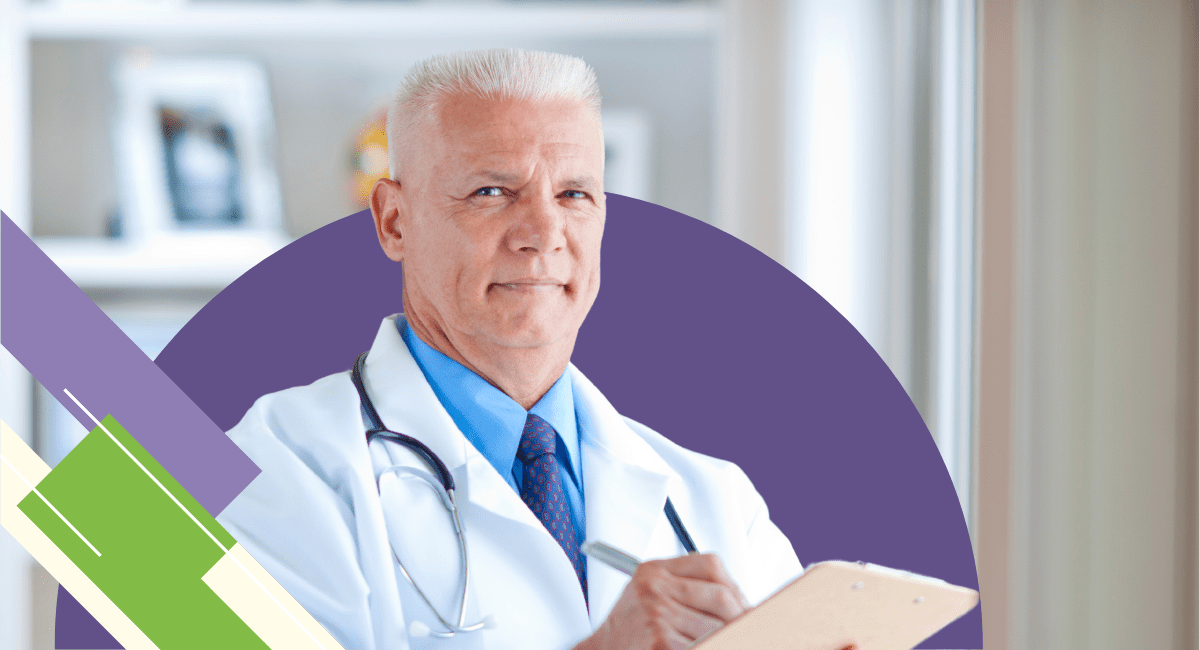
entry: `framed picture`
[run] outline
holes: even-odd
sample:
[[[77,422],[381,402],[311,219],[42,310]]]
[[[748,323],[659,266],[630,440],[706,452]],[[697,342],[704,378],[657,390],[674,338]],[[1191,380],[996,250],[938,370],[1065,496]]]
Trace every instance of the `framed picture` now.
[[[263,233],[283,231],[282,205],[274,157],[274,125],[266,73],[260,65],[243,60],[157,59],[143,56],[125,58],[116,69],[118,105],[114,121],[114,147],[122,214],[121,234],[131,239],[178,234],[191,231]]]

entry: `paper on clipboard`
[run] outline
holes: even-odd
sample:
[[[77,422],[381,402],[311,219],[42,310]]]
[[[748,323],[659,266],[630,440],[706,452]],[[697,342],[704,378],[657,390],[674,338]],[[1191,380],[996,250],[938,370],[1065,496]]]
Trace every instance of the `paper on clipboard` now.
[[[840,650],[852,645],[858,650],[908,650],[974,608],[978,602],[978,592],[933,578],[863,563],[829,561],[813,565],[798,578],[758,606],[691,646],[691,650],[742,650],[748,648],[767,650]]]

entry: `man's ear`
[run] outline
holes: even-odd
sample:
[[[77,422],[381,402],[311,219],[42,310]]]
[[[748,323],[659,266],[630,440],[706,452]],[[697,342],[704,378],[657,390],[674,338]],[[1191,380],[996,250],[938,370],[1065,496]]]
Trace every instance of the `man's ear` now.
[[[370,205],[379,241],[384,252],[393,261],[402,261],[405,243],[402,230],[401,213],[403,209],[400,183],[389,178],[380,178],[374,185],[370,199]]]

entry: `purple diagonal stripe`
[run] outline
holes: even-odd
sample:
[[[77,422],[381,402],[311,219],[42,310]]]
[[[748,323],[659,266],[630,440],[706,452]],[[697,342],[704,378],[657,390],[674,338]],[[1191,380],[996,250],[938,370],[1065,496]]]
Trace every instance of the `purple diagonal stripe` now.
[[[260,469],[87,297],[6,215],[0,214],[0,311],[3,315],[0,341],[89,431],[96,425],[62,391],[67,388],[85,407],[99,418],[111,413],[211,515],[219,514],[257,475]]]

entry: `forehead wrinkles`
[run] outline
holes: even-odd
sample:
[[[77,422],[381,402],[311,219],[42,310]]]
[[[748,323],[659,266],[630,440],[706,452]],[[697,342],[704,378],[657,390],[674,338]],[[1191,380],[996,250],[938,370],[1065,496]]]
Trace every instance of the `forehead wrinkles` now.
[[[558,172],[574,169],[574,174],[583,173],[588,160],[587,148],[575,143],[563,142],[544,142],[528,146],[491,149],[472,155],[476,167],[469,172],[502,180],[509,176],[518,175],[535,170]]]

